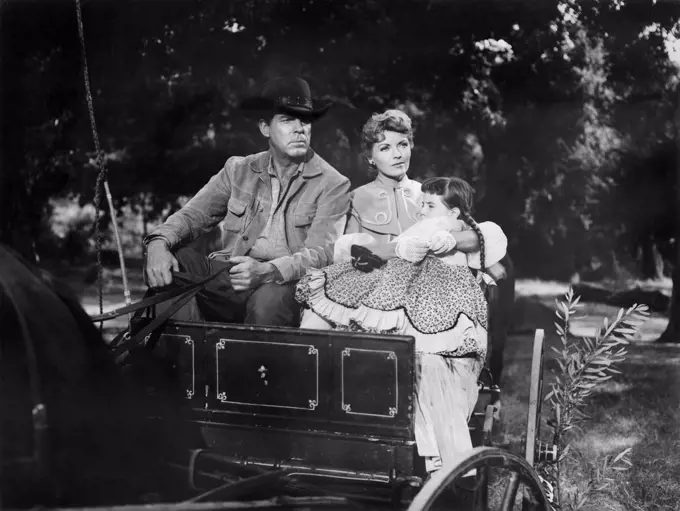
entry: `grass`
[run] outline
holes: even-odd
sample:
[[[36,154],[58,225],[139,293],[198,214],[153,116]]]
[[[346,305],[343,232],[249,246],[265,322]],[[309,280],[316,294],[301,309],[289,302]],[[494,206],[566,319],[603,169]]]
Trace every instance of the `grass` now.
[[[592,419],[583,424],[583,431],[574,435],[572,446],[574,452],[563,468],[562,508],[567,511],[578,493],[586,490],[590,481],[598,482],[597,469],[608,455],[613,456],[630,446],[632,467],[626,471],[608,473],[612,480],[608,487],[591,495],[589,501],[581,509],[586,511],[605,510],[680,510],[680,434],[680,345],[656,345],[650,342],[665,328],[666,318],[658,314],[652,314],[637,341],[630,345],[626,361],[618,367],[623,372],[598,388],[590,400],[586,411]],[[526,428],[532,339],[535,328],[543,328],[546,333],[545,389],[547,389],[555,363],[549,346],[558,346],[559,341],[553,326],[556,297],[561,297],[568,287],[565,283],[522,281],[517,286],[518,299],[514,334],[508,340],[502,386],[501,420],[496,440],[520,454]],[[578,334],[592,334],[603,318],[614,316],[619,309],[604,305],[587,303],[581,309],[588,317],[572,324]],[[90,314],[98,313],[97,284],[83,284],[83,271],[71,269],[68,277]],[[124,305],[120,271],[106,270],[104,311]],[[139,269],[130,269],[129,276],[133,300],[140,299],[144,290]],[[125,327],[125,317],[116,322],[106,324],[108,335]],[[550,434],[549,428],[544,426],[542,437]],[[545,405],[544,417],[550,412]]]

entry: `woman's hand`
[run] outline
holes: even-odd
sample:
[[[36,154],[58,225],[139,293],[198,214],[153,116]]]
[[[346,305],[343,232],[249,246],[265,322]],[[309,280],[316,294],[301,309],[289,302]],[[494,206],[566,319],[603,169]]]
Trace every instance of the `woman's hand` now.
[[[388,243],[372,244],[367,246],[375,255],[386,261],[397,257],[395,249],[396,249],[396,243],[392,242]]]
[[[351,248],[352,266],[356,269],[365,273],[367,273],[380,268],[386,264],[386,261],[375,255],[369,248],[359,245],[353,245]]]

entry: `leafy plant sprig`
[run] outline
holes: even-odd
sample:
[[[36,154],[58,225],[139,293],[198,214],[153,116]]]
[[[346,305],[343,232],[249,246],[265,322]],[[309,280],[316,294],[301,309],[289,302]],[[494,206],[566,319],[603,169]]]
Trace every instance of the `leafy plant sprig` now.
[[[602,326],[598,329],[594,338],[583,337],[575,339],[570,330],[571,322],[576,316],[580,298],[575,296],[571,287],[562,301],[556,299],[557,307],[556,314],[559,320],[554,323],[561,342],[561,348],[551,347],[556,355],[558,370],[553,370],[555,379],[544,399],[551,407],[553,418],[550,423],[554,430],[554,442],[558,447],[557,473],[560,473],[559,467],[570,454],[571,444],[568,433],[576,429],[581,429],[579,425],[590,418],[584,411],[588,400],[595,388],[621,372],[613,366],[622,362],[628,353],[626,347],[649,315],[648,306],[635,304],[626,310],[621,308],[614,319],[605,318]],[[626,470],[631,465],[628,456],[632,449],[628,448],[614,457],[606,456],[601,466],[597,466],[592,478],[585,491],[573,496],[574,500],[570,508],[574,510],[582,508],[587,502],[593,492],[602,491],[608,487],[612,480],[609,475],[612,470]]]

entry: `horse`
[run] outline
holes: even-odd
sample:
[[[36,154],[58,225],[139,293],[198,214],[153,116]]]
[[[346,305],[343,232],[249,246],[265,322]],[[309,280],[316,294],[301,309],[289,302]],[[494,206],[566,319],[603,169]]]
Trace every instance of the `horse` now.
[[[158,424],[147,419],[154,407],[168,405],[148,398],[138,382],[127,376],[115,362],[101,334],[68,286],[46,271],[30,264],[6,246],[0,245],[0,504],[9,507],[111,505],[128,503],[153,486],[149,478],[160,478],[165,452],[176,440]],[[158,367],[148,365],[137,373],[150,374],[169,391],[173,383]]]

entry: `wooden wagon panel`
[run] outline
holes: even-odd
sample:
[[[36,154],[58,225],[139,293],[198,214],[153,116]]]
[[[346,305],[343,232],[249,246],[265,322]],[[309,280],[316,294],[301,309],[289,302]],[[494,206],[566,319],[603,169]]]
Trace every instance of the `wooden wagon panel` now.
[[[194,326],[190,327],[170,324],[164,330],[159,338],[154,351],[155,355],[164,359],[173,366],[178,383],[179,401],[190,408],[204,409],[205,396],[203,380],[203,357],[205,332],[203,328]]]
[[[379,339],[359,336],[333,338],[333,362],[334,374],[333,389],[334,395],[331,419],[358,425],[379,427],[411,433],[413,410],[413,393],[414,357],[412,344],[399,340],[390,339],[382,335]]]
[[[285,338],[269,340],[245,338],[227,330],[217,329],[208,334],[207,345],[208,409],[218,412],[231,410],[249,413],[286,413],[292,411],[315,412],[321,401],[320,374],[322,367],[321,359],[327,347],[325,343],[313,342],[303,343]]]
[[[270,464],[318,468],[330,470],[382,474],[387,479],[393,474],[412,476],[416,465],[416,450],[407,442],[396,442],[383,438],[348,435],[330,435],[307,431],[278,430],[269,428],[231,427],[204,427],[204,435],[208,448],[235,459],[247,459],[251,462]]]

